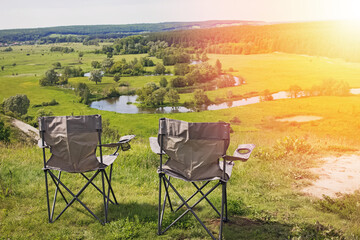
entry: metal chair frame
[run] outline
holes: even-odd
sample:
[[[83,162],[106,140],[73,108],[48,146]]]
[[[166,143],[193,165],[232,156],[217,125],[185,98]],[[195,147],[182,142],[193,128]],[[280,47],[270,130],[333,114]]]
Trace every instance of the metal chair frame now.
[[[90,178],[86,176],[83,172],[79,172],[82,177],[87,181],[86,183],[76,194],[69,189],[61,180],[61,175],[63,171],[60,170],[57,177],[54,173],[55,170],[51,169],[46,166],[47,161],[46,158],[46,148],[50,148],[45,143],[44,134],[45,130],[40,130],[40,134],[41,138],[39,145],[42,149],[43,153],[43,162],[44,166],[43,170],[45,175],[46,197],[47,201],[47,205],[48,219],[49,223],[52,223],[59,219],[66,210],[76,201],[80,203],[87,211],[103,225],[108,222],[108,210],[109,202],[112,204],[118,204],[117,200],[114,193],[111,183],[113,167],[113,162],[110,166],[109,175],[107,174],[106,169],[107,166],[93,171],[92,172],[96,171]],[[104,222],[79,199],[80,196],[85,190],[90,184],[101,194],[103,198],[104,208]],[[101,129],[97,129],[98,137],[98,144],[97,148],[99,148],[100,160],[101,165],[103,166],[103,160],[102,147],[117,147],[116,151],[111,155],[117,155],[120,148],[124,151],[130,149],[129,141],[135,136],[131,136],[131,138],[126,140],[120,140],[118,143],[104,144],[101,143]],[[57,199],[58,192],[61,195],[66,204],[66,205],[54,219],[55,208]],[[49,184],[48,175],[56,186],[52,204],[50,208]],[[102,184],[101,188],[95,185],[93,181],[101,173],[101,182]],[[65,197],[63,192],[60,187],[60,186],[68,192],[73,197],[69,202]],[[106,182],[107,184],[107,192],[106,189]]]
[[[191,196],[186,199],[185,200],[170,181],[170,176],[167,177],[162,167],[163,165],[163,155],[167,155],[163,149],[163,142],[164,134],[159,133],[160,148],[157,153],[160,157],[160,166],[158,170],[159,178],[159,191],[158,214],[158,227],[157,234],[162,235],[189,212],[193,215],[209,235],[213,239],[217,239],[211,231],[205,225],[194,211],[194,209],[198,204],[204,200],[208,203],[219,216],[220,218],[219,234],[218,239],[222,239],[223,227],[224,222],[228,222],[227,193],[227,183],[225,175],[226,173],[226,161],[232,162],[237,160],[246,161],[249,157],[252,151],[255,146],[251,144],[245,147],[249,147],[248,152],[244,154],[239,152],[244,149],[244,145],[239,145],[238,149],[235,151],[234,156],[222,155],[223,163],[223,175],[211,189],[206,192],[202,190],[211,182],[217,180],[208,180],[200,186],[194,181],[190,181],[196,190]],[[165,211],[165,206],[168,201],[171,212],[176,212],[185,206],[186,210],[171,223],[163,229],[163,219]],[[220,212],[208,198],[208,196],[219,186],[222,186],[221,207]],[[182,203],[174,210],[169,193],[169,188],[171,188],[176,195],[181,201]],[[189,201],[199,194],[202,196],[193,204],[189,206]],[[163,187],[165,193],[162,199],[162,191]]]

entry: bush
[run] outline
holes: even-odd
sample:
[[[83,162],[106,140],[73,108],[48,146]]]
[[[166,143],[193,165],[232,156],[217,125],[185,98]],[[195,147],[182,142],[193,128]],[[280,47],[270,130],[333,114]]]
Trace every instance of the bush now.
[[[45,76],[39,80],[39,84],[42,86],[50,86],[57,85],[59,81],[59,78],[57,72],[53,69],[49,69],[51,70],[46,71]]]
[[[3,106],[5,112],[12,112],[19,115],[23,115],[26,114],[30,105],[30,101],[26,95],[17,94],[17,95],[9,97],[9,98],[4,101]]]
[[[123,81],[125,82],[120,82],[119,85],[121,87],[129,87],[130,86],[129,82]]]
[[[261,102],[266,101],[272,101],[273,99],[273,97],[268,89],[264,90],[263,92],[261,92],[260,96],[260,100]]]
[[[195,107],[201,107],[203,105],[208,105],[210,103],[210,99],[209,101],[208,97],[203,90],[199,89],[198,89],[194,91],[194,95],[193,99]]]
[[[89,104],[90,102],[90,98],[91,94],[89,89],[87,85],[84,83],[78,83],[75,88],[75,94],[79,96],[80,98],[80,102],[83,102],[85,104]]]
[[[6,126],[5,125],[3,121],[1,119],[0,121],[0,141],[2,141],[8,143],[10,140],[10,127]]]
[[[162,77],[159,83],[160,85],[160,87],[167,87],[168,83],[167,79],[164,77]]]
[[[232,124],[237,125],[241,124],[241,120],[236,116],[234,117],[230,120],[231,125]]]
[[[234,86],[236,82],[233,76],[231,75],[222,75],[224,76],[220,76],[220,77],[217,81],[217,87],[220,88],[230,87]]]
[[[119,82],[120,78],[120,74],[118,73],[116,73],[113,78],[113,79],[115,82]]]
[[[43,109],[39,109],[36,114],[37,117],[50,116],[54,115],[53,114],[50,110]]]

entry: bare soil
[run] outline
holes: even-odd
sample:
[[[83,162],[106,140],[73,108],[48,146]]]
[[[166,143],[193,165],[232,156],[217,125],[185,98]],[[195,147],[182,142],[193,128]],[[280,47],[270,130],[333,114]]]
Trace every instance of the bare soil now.
[[[315,116],[304,116],[298,115],[300,116],[296,116],[285,118],[277,119],[277,121],[284,122],[308,122],[317,120],[321,120],[322,118],[323,117]]]
[[[337,197],[337,193],[347,194],[352,193],[356,190],[360,190],[360,152],[355,154],[351,154],[339,156],[333,156],[327,157],[320,159],[324,162],[322,166],[318,168],[312,168],[311,171],[319,176],[319,177],[312,185],[302,189],[303,192],[314,197],[321,198],[325,195],[332,197]]]

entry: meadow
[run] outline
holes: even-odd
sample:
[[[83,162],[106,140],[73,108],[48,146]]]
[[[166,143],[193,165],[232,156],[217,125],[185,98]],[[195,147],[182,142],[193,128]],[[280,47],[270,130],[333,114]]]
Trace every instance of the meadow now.
[[[62,66],[72,65],[79,66],[86,72],[91,70],[91,61],[105,59],[104,55],[91,53],[95,47],[78,44],[61,45],[74,47],[75,53],[64,54],[48,51],[52,45],[18,46],[11,52],[0,52],[0,66],[6,66],[0,73],[0,100],[16,94],[27,94],[32,105],[55,99],[60,105],[43,107],[57,115],[72,115],[99,114],[110,123],[110,128],[118,131],[121,135],[136,134],[137,138],[133,141],[131,150],[121,153],[115,165],[113,184],[119,205],[110,207],[109,223],[103,227],[77,205],[68,210],[58,221],[52,224],[47,223],[45,191],[41,151],[26,140],[14,129],[11,144],[0,144],[0,239],[99,239],[205,239],[207,234],[190,215],[162,236],[156,236],[158,176],[156,172],[158,157],[149,150],[148,137],[157,135],[158,118],[165,117],[189,121],[222,121],[231,122],[236,116],[241,122],[232,125],[231,143],[228,153],[232,153],[238,144],[254,143],[257,147],[248,162],[236,164],[228,189],[230,223],[225,224],[224,239],[360,239],[360,211],[359,206],[360,192],[331,199],[320,200],[304,194],[300,190],[318,177],[308,169],[321,165],[320,158],[326,156],[358,153],[360,146],[359,123],[360,111],[360,95],[342,97],[328,96],[278,100],[222,110],[172,114],[121,114],[92,109],[79,102],[72,89],[53,87],[40,87],[38,83],[40,77],[56,62],[61,62]],[[330,78],[347,81],[352,88],[360,87],[360,64],[348,62],[342,60],[282,53],[253,55],[209,55],[211,65],[219,58],[225,70],[233,67],[232,75],[245,77],[246,85],[206,92],[211,100],[226,95],[228,90],[240,95],[269,89],[272,93],[287,90],[295,83],[304,89]],[[101,91],[118,85],[109,77],[104,77],[103,82],[97,85],[84,77],[68,79],[70,83],[86,82],[93,91]],[[136,77],[122,77],[120,81],[127,81],[134,89],[150,81],[158,82],[161,76],[140,76]],[[95,212],[102,214],[101,195],[97,198],[92,188],[81,197],[83,201],[95,207]],[[281,118],[298,115],[321,116],[321,120],[301,123],[276,121]],[[202,205],[200,214],[214,232],[218,231],[218,221],[215,215]],[[121,55],[113,58],[129,60],[140,55]],[[28,114],[34,117],[38,109],[30,106]],[[191,189],[180,183],[182,192],[189,193]],[[181,94],[181,102],[190,98],[192,94]],[[66,181],[82,182],[70,175]],[[220,194],[213,197],[215,203],[220,204]],[[105,136],[105,142],[113,141],[112,136]],[[77,51],[83,52],[84,56],[80,60]]]

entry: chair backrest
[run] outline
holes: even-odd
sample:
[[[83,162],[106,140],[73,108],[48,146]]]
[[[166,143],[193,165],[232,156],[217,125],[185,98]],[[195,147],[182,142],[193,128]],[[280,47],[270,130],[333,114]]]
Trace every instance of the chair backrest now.
[[[49,117],[39,117],[39,126],[40,134],[46,143],[50,147],[52,155],[46,164],[50,167],[69,172],[84,172],[93,170],[99,166],[99,162],[96,157],[96,148],[99,141],[102,127],[101,122],[101,115],[91,115],[87,116],[71,116]]]
[[[219,158],[226,154],[230,139],[230,124],[222,122],[206,123],[192,123],[176,120],[163,118],[159,120],[159,128],[158,141],[163,151],[165,151],[169,158],[164,167],[168,167],[172,171],[174,171],[189,180],[201,180],[216,177],[221,177],[223,173],[219,166]]]

